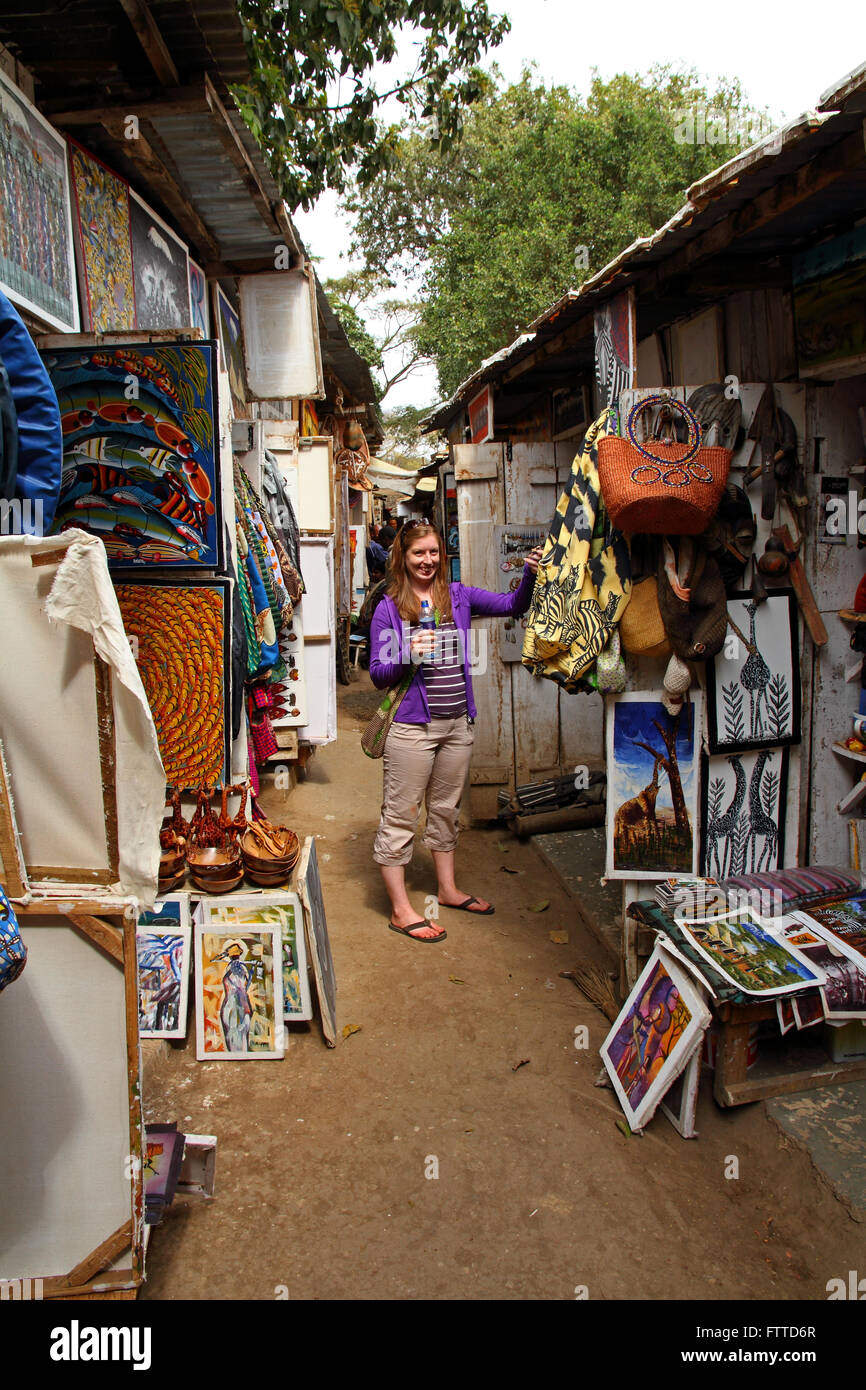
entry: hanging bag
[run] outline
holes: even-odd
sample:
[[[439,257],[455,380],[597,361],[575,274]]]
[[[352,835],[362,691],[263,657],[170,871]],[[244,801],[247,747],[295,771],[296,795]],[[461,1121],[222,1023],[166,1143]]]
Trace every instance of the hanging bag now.
[[[371,758],[382,758],[384,751],[388,732],[401,703],[416,673],[416,668],[407,673],[401,681],[387,690],[376,712],[364,730],[361,740],[362,751]]]
[[[701,447],[701,427],[694,413],[682,402],[663,392],[637,401],[628,416],[625,438],[608,434],[598,442],[598,465],[600,486],[613,526],[628,534],[639,532],[655,534],[692,535],[703,531],[716,510],[726,485],[733,451],[719,446]],[[660,422],[678,411],[686,421],[689,437],[684,444],[672,438],[639,441],[636,426],[646,412],[660,406]]]

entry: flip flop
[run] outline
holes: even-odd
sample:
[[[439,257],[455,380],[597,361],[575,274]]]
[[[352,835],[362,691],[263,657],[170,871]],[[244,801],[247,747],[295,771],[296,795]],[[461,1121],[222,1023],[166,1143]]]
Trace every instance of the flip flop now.
[[[419,928],[432,926],[433,924],[426,920],[419,920],[404,928],[395,925],[389,921],[388,925],[390,930],[406,936],[414,941],[426,944],[437,942],[444,940],[447,936],[447,932],[441,931],[438,935],[430,937],[422,937],[411,934]]]
[[[440,905],[450,910],[455,910],[466,911],[473,915],[491,915],[495,912],[495,908],[491,905],[484,909],[474,910],[470,905],[479,902],[478,897],[469,897],[460,904],[455,905],[442,903]]]

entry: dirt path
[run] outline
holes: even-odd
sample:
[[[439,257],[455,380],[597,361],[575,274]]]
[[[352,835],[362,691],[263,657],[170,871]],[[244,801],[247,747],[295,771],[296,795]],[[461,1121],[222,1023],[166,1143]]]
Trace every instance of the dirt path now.
[[[381,793],[381,768],[361,754],[356,730],[373,704],[368,677],[341,693],[340,740],[316,754],[308,780],[292,792],[280,815],[302,835],[316,835],[338,983],[338,1025],[362,1029],[329,1052],[317,1028],[293,1032],[285,1061],[241,1065],[196,1063],[193,1028],[184,1047],[146,1043],[145,1099],[149,1117],[218,1136],[217,1197],[212,1203],[175,1203],[150,1243],[144,1299],[419,1299],[572,1299],[584,1287],[591,1299],[826,1299],[826,1282],[861,1263],[863,1231],[824,1185],[803,1153],[785,1143],[759,1105],[721,1112],[703,1087],[698,1117],[700,1140],[685,1143],[660,1116],[642,1138],[624,1136],[615,1125],[621,1112],[611,1092],[594,1088],[607,1021],[558,973],[580,959],[606,963],[596,942],[578,925],[567,895],[548,876],[532,848],[494,830],[465,832],[458,859],[465,885],[496,902],[496,915],[478,920],[442,910],[449,939],[440,946],[419,946],[386,931],[386,901],[370,853]],[[409,880],[417,906],[435,885],[429,857],[419,846]],[[574,1029],[586,1024],[590,1050],[575,1050]],[[272,791],[264,804],[273,816],[280,812],[281,797]],[[550,931],[567,929],[569,944],[552,944]],[[725,1179],[731,1155],[738,1159],[739,1179]]]

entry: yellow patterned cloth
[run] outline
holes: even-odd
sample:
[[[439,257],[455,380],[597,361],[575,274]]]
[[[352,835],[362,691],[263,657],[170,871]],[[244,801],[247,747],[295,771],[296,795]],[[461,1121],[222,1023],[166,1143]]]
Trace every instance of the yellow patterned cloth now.
[[[522,652],[522,663],[535,675],[549,677],[568,691],[587,690],[587,676],[627,606],[631,590],[629,545],[621,533],[607,528],[602,540],[592,541],[602,505],[598,476],[597,443],[601,436],[615,432],[616,414],[607,408],[589,429],[572,465],[571,486],[560,498],[538,571]]]

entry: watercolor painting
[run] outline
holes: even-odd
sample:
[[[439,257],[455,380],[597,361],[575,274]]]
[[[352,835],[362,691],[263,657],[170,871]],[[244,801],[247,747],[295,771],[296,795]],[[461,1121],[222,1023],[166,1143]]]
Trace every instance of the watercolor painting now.
[[[75,205],[75,224],[85,328],[93,332],[133,330],[136,326],[136,318],[128,184],[98,159],[75,142],[70,142],[70,166]]]
[[[223,536],[215,387],[215,344],[195,344],[153,344],[45,351],[42,355],[58,399],[63,439],[63,472],[53,531],[77,527],[100,537],[107,549],[109,569],[167,566],[174,568],[221,568]]]
[[[243,925],[278,927],[282,935],[282,949],[284,1016],[286,1022],[310,1020],[313,1014],[307,967],[307,958],[300,901],[295,893],[282,892],[273,894],[228,896],[220,902],[212,900],[202,903],[202,921],[208,924],[223,927]]]
[[[661,1099],[685,1067],[700,1043],[711,1016],[698,987],[685,970],[658,945],[632,990],[601,1049],[601,1056],[631,1128],[639,1129],[650,1119]]]
[[[282,1006],[280,929],[276,927],[251,927],[221,928],[200,925],[196,930],[196,958],[197,1060],[240,1060],[283,1057],[285,1046]]]
[[[711,754],[773,747],[801,742],[800,685],[797,602],[792,590],[774,590],[762,604],[757,604],[748,592],[730,595],[728,602],[729,629],[725,645],[708,668],[708,735]]]
[[[762,919],[748,910],[688,921],[677,917],[677,924],[691,945],[735,988],[747,994],[773,996],[822,985],[825,979],[823,971],[812,964],[777,932],[780,919]]]
[[[703,873],[723,879],[731,876],[774,870],[783,866],[788,768],[788,748],[779,748],[717,756],[704,759],[702,781],[703,802],[702,807],[701,864]]]
[[[828,931],[840,944],[849,956],[866,958],[866,893],[860,892],[847,899],[836,899],[798,914],[808,924],[814,923]]]
[[[230,668],[230,580],[214,580],[193,585],[160,583],[117,584],[115,590],[122,617],[154,719],[167,782],[182,789],[221,785],[230,760],[231,718],[227,673]]]
[[[698,853],[697,808],[702,695],[695,691],[677,715],[672,717],[653,693],[629,693],[606,700],[607,796],[607,877],[660,879],[679,873],[696,874]]]

